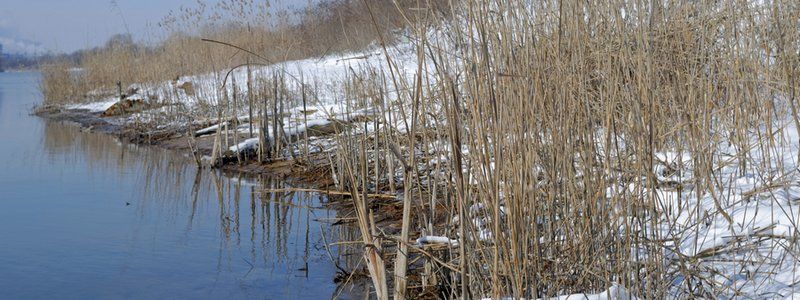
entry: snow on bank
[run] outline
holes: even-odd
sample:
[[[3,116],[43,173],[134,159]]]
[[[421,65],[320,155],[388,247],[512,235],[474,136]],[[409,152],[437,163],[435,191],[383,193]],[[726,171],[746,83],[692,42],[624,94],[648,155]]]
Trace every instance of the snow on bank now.
[[[441,236],[420,236],[416,241],[416,245],[420,246],[428,244],[441,244],[445,245],[458,246],[458,241],[447,237]]]
[[[606,290],[598,293],[589,294],[587,293],[580,293],[568,295],[564,295],[550,298],[541,298],[537,300],[638,300],[636,296],[630,294],[625,287],[615,284],[614,284]],[[512,300],[512,297],[505,297],[500,300]],[[483,300],[490,300],[493,298],[483,298]]]
[[[619,285],[614,284],[609,288],[602,292],[594,294],[583,294],[585,293],[561,296],[551,299],[554,300],[620,300],[634,300],[638,299],[638,298],[630,294],[627,289]]]
[[[250,138],[236,145],[230,147],[229,150],[235,152],[239,152],[257,149],[258,147],[259,142],[259,138]]]
[[[214,125],[198,130],[195,132],[195,136],[199,136],[204,135],[215,133],[222,128],[229,125],[231,123],[228,121],[226,121],[219,124]],[[249,117],[247,116],[241,116],[237,118],[238,123],[239,122],[249,122]]]
[[[739,153],[736,147],[724,140],[714,145],[713,172],[708,180],[714,183],[711,187],[696,186],[704,180],[695,178],[696,173],[705,176],[705,170],[695,170],[691,154],[670,151],[656,152],[653,170],[660,184],[652,189],[625,183],[617,189],[609,187],[607,197],[615,197],[619,193],[637,193],[637,187],[645,196],[654,191],[658,218],[654,226],[640,231],[645,239],[654,241],[654,248],[663,250],[669,298],[680,299],[700,295],[724,299],[740,297],[752,299],[796,299],[800,292],[800,198],[800,135],[790,115],[772,125],[773,143],[758,140],[758,136],[770,136],[764,132],[752,132],[747,153]],[[487,243],[493,243],[495,238],[491,229],[491,214],[484,203],[478,202],[470,207],[468,216],[476,231],[476,237]],[[629,249],[644,258],[651,254],[638,249]],[[557,299],[584,299],[584,295],[571,295]],[[501,218],[507,217],[501,200],[499,210]],[[543,223],[546,219],[531,219],[530,222]],[[568,240],[570,236],[562,235],[555,238]],[[746,164],[734,158],[746,157]],[[453,217],[452,224],[458,224],[458,217]],[[550,241],[539,239],[542,244]]]
[[[737,157],[736,149],[726,144],[718,146],[720,160],[728,163],[717,163],[716,191],[704,191],[698,199],[696,187],[688,186],[683,190],[664,188],[657,189],[657,196],[663,210],[658,232],[667,241],[666,263],[675,274],[671,281],[675,295],[680,296],[690,286],[705,286],[708,293],[721,297],[776,298],[790,297],[800,292],[800,249],[798,227],[800,220],[800,171],[798,165],[800,138],[791,118],[787,117],[784,122],[775,125],[783,130],[778,133],[777,143],[764,154],[758,146],[747,152],[747,165],[743,166],[740,161],[727,160],[723,158]],[[688,177],[691,173],[690,157],[682,157],[684,163],[677,168]],[[665,160],[675,160],[666,157],[675,155],[661,154]],[[761,143],[754,137],[751,143],[755,145]]]
[[[118,98],[112,97],[100,101],[87,103],[77,104],[70,104],[65,106],[66,109],[77,110],[86,110],[93,113],[97,113],[104,112],[114,105],[114,104],[118,103]]]
[[[353,102],[360,102],[364,105],[371,105],[369,99],[354,99],[357,95],[346,94],[343,85],[359,76],[369,76],[370,72],[383,73],[393,72],[400,82],[410,82],[417,73],[417,54],[411,40],[389,47],[388,51],[393,60],[391,69],[382,51],[375,47],[359,52],[298,60],[251,68],[250,72],[253,78],[272,80],[276,76],[282,76],[286,95],[281,101],[284,133],[289,136],[303,134],[307,129],[304,121],[308,120],[308,127],[328,125],[333,119],[346,120],[352,115],[359,115],[374,108],[368,107],[354,108]],[[239,67],[226,78],[227,70],[203,74],[181,76],[175,80],[158,83],[134,84],[125,90],[135,91],[133,96],[144,99],[155,108],[138,112],[123,118],[120,122],[161,125],[166,122],[186,122],[185,115],[197,119],[218,119],[221,108],[223,117],[228,119],[249,114],[244,103],[231,104],[231,99],[237,98],[241,103],[248,92],[248,69]],[[118,102],[118,97],[106,97],[108,91],[93,91],[88,98],[104,97],[90,103],[67,105],[66,109],[82,109],[95,113],[104,112]],[[201,135],[213,133],[229,124],[223,122],[199,130],[194,134]],[[384,91],[391,105],[406,105],[398,101],[399,93],[395,91]],[[405,124],[394,117],[392,126],[403,132]],[[254,80],[252,88],[261,91],[264,80]],[[254,99],[261,104],[264,99]],[[238,123],[250,122],[240,119]],[[301,102],[304,97],[307,103]],[[259,116],[260,111],[254,113]]]

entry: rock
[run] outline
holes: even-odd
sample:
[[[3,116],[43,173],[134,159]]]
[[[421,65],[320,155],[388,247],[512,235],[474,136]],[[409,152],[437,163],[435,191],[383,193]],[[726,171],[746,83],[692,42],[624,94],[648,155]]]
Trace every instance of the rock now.
[[[193,83],[189,81],[184,81],[183,83],[179,83],[178,88],[183,90],[188,96],[193,96],[195,95],[195,91]]]
[[[340,120],[333,119],[332,122],[325,124],[320,124],[312,125],[308,126],[308,136],[323,136],[345,131],[349,125],[350,127],[349,122],[345,122]]]
[[[133,113],[142,111],[148,108],[148,104],[142,99],[138,98],[136,99],[124,99],[114,104],[105,111],[103,112],[102,117],[110,117]]]

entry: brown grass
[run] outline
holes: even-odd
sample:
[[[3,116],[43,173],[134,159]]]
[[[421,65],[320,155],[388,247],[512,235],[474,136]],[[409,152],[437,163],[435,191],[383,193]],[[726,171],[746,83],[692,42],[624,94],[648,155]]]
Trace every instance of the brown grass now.
[[[234,52],[229,48],[203,42],[202,38],[226,42],[248,50],[267,59],[259,63],[273,63],[321,56],[363,49],[378,39],[376,35],[393,36],[392,31],[400,29],[404,24],[401,14],[397,13],[399,6],[412,15],[413,0],[396,1],[392,0],[370,1],[370,7],[381,20],[378,32],[371,25],[364,2],[353,0],[327,0],[300,11],[273,11],[269,9],[270,1],[225,0],[211,6],[202,4],[171,13],[158,25],[165,30],[167,37],[153,46],[138,44],[125,35],[114,36],[103,47],[82,51],[77,62],[69,63],[57,60],[42,67],[45,76],[43,85],[48,86],[44,101],[48,104],[84,101],[91,90],[115,91],[117,82],[121,82],[125,86],[135,83],[158,83],[184,76],[228,69],[242,64],[254,62],[255,58],[243,52]],[[74,78],[79,83],[68,86],[58,83],[68,68],[83,68],[83,74]]]
[[[356,99],[390,90],[409,90],[400,96],[405,110],[394,110],[394,116],[409,124],[407,135],[387,128],[374,134],[350,136],[354,141],[341,143],[339,153],[347,170],[362,170],[349,180],[360,183],[357,190],[382,184],[399,173],[403,179],[403,215],[395,271],[396,287],[406,287],[405,256],[424,259],[423,286],[444,288],[446,298],[502,297],[529,298],[602,290],[618,283],[641,297],[663,298],[669,293],[707,298],[720,292],[694,257],[671,257],[675,236],[664,235],[661,229],[672,225],[675,213],[665,210],[667,200],[659,198],[655,189],[672,183],[659,181],[656,167],[663,164],[654,154],[665,150],[688,155],[692,161],[677,164],[693,166],[682,185],[692,186],[696,198],[714,198],[716,209],[705,213],[731,220],[725,210],[733,204],[722,199],[728,188],[720,184],[719,166],[732,161],[716,145],[730,143],[742,151],[732,160],[744,169],[769,170],[769,161],[754,161],[745,154],[755,147],[775,149],[776,137],[760,133],[776,131],[773,120],[791,111],[795,115],[800,42],[800,6],[781,1],[760,6],[752,3],[596,2],[463,1],[449,32],[452,38],[427,40],[424,14],[408,20],[420,52],[429,56],[418,64],[435,70],[410,79],[390,73],[376,84],[352,83],[359,86],[376,88],[349,96]],[[425,259],[422,252],[407,253],[408,227],[413,232],[457,237],[459,246],[439,254],[441,259]],[[405,171],[391,161],[393,151],[409,161]],[[426,163],[440,155],[450,159],[433,167]],[[387,105],[381,97],[372,97],[376,108]],[[683,202],[679,210],[700,210]],[[685,278],[681,285],[671,285],[678,276]],[[702,223],[703,214],[697,213],[696,225]]]

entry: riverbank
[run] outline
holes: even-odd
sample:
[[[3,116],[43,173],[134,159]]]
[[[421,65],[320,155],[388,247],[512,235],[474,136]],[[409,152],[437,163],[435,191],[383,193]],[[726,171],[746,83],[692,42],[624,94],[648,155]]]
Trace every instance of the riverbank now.
[[[238,140],[248,140],[248,135],[239,130],[221,131],[217,134],[208,134],[208,128],[217,126],[219,122],[205,122],[162,127],[154,130],[152,126],[144,126],[130,121],[131,112],[107,116],[107,111],[112,108],[106,104],[96,102],[76,107],[54,106],[40,106],[34,109],[33,114],[48,121],[65,123],[79,127],[81,131],[109,135],[124,143],[171,150],[188,159],[195,160],[197,168],[210,168],[252,176],[265,175],[288,184],[292,187],[273,189],[263,186],[258,193],[312,192],[327,196],[325,208],[337,211],[338,218],[326,221],[335,226],[346,226],[340,231],[357,231],[356,208],[353,204],[354,195],[346,190],[342,190],[332,167],[332,149],[305,152],[301,150],[310,140],[304,139],[282,145],[286,149],[295,149],[294,155],[284,150],[288,157],[259,161],[253,150],[244,155],[237,151],[227,151],[215,162],[210,159],[219,143],[219,139]],[[394,247],[397,242],[395,236],[400,234],[403,206],[402,195],[384,193],[380,190],[364,192],[363,196],[369,203],[370,216],[373,226],[380,229],[384,250],[380,255],[389,262],[393,261]],[[333,260],[340,273],[330,279],[341,287],[370,290],[367,283],[370,279],[369,270],[362,264],[349,263],[340,265]],[[422,275],[425,271],[423,265],[416,264],[409,269],[408,282],[414,285],[408,290],[421,299],[435,298],[446,290],[444,286],[422,285]],[[413,246],[411,257],[429,256],[433,253],[445,254],[449,250],[448,241],[422,239],[417,248]],[[339,134],[335,129],[318,127],[310,130],[313,139],[310,143],[320,149],[321,145],[332,145],[336,143],[334,135]],[[338,247],[343,256],[363,256],[363,248],[358,246],[359,242],[351,240],[326,240],[326,247]],[[351,127],[348,122],[339,120],[337,128]],[[345,234],[341,236],[359,239],[358,234]],[[362,266],[349,270],[348,265]],[[397,182],[397,188],[402,188],[402,184]],[[418,232],[411,236],[419,236]],[[207,126],[199,130],[194,129]]]
[[[53,121],[72,123],[86,131],[102,133],[114,136],[123,142],[164,148],[177,151],[188,157],[192,157],[196,155],[207,156],[212,153],[214,145],[213,136],[202,137],[195,139],[195,147],[190,147],[190,138],[194,133],[189,131],[187,126],[178,126],[154,131],[121,122],[116,118],[105,118],[101,113],[83,109],[58,108],[60,107],[38,107],[34,110],[33,114],[42,118]],[[261,174],[267,174],[284,178],[316,188],[330,187],[332,181],[329,175],[329,167],[321,155],[310,155],[303,162],[290,159],[279,159],[262,163],[247,159],[238,162],[236,156],[222,157],[223,163],[217,166],[219,169],[256,175]],[[197,167],[215,167],[209,164],[202,163]]]

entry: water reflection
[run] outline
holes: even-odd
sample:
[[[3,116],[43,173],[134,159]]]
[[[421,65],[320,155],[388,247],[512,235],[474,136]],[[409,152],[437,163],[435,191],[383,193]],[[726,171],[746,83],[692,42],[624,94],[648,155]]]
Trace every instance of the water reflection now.
[[[162,149],[123,144],[106,135],[82,132],[74,126],[47,122],[28,114],[33,105],[42,101],[37,88],[38,72],[0,74],[0,253],[0,299],[101,299],[116,298],[137,299],[168,298],[189,299],[248,298],[267,299],[300,298],[315,299],[332,297],[359,298],[350,287],[338,290],[332,279],[336,277],[336,264],[347,269],[363,267],[357,247],[333,246],[329,257],[324,242],[358,240],[348,226],[327,226],[337,216],[334,212],[320,208],[325,199],[306,193],[261,193],[265,188],[281,188],[283,183],[267,177],[251,177],[206,170],[198,171],[190,159]]]
[[[322,233],[329,241],[338,238],[314,220],[336,218],[335,213],[321,207],[324,199],[314,194],[297,192],[261,193],[262,188],[277,189],[285,187],[282,182],[266,176],[256,177],[239,174],[223,174],[215,170],[197,170],[190,159],[167,150],[121,143],[106,135],[83,132],[74,127],[58,123],[43,123],[43,144],[49,164],[84,165],[89,178],[101,178],[105,185],[98,189],[119,190],[111,199],[100,200],[124,203],[134,217],[124,237],[112,237],[114,252],[128,252],[124,258],[114,254],[97,258],[111,260],[136,258],[125,264],[127,270],[146,270],[156,264],[173,264],[177,268],[187,268],[181,273],[191,273],[189,278],[199,281],[188,288],[204,290],[203,296],[228,295],[262,298],[331,297],[340,294],[332,280],[336,270],[325,249]],[[171,279],[173,275],[155,274]],[[211,286],[202,287],[202,281]]]

